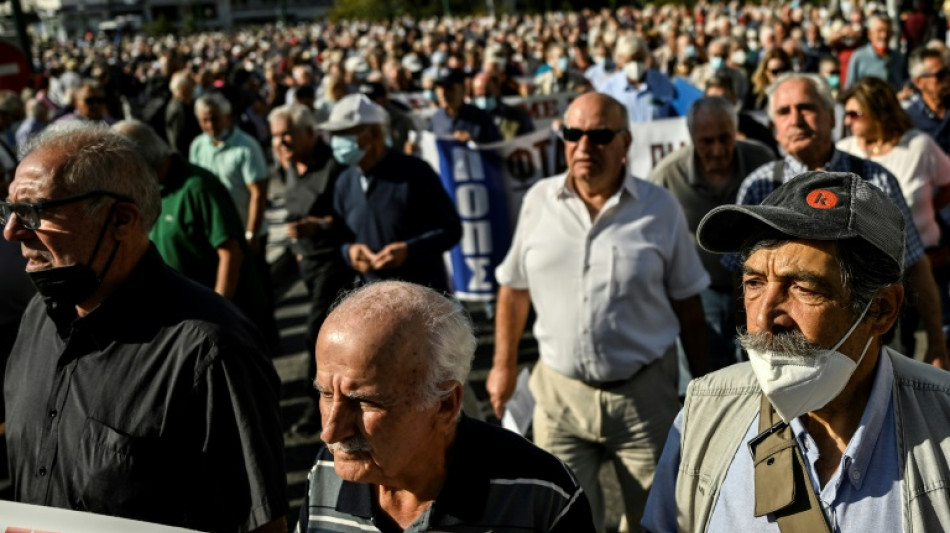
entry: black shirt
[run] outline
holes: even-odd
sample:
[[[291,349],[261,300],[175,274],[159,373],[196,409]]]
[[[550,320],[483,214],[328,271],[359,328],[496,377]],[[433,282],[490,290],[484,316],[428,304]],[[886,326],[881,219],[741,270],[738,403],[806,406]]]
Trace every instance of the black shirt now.
[[[279,381],[259,334],[228,301],[168,268],[152,246],[126,281],[103,304],[83,318],[64,317],[52,320],[41,297],[34,297],[26,311],[9,362],[4,389],[7,406],[7,438],[15,500],[27,503],[75,509],[208,531],[241,531],[257,527],[286,514],[287,505],[279,406]]]

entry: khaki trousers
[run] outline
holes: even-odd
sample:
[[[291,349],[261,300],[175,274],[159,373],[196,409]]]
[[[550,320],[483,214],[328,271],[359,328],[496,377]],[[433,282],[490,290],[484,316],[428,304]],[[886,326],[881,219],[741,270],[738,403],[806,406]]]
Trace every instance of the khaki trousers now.
[[[673,421],[680,408],[677,391],[677,364],[675,348],[671,348],[663,358],[643,368],[627,382],[605,389],[563,376],[539,361],[532,373],[529,387],[536,400],[533,421],[535,443],[558,457],[572,469],[590,501],[597,531],[604,532],[604,500],[599,480],[600,467],[606,460],[612,464],[620,482],[627,521],[631,530],[638,530],[655,469]]]

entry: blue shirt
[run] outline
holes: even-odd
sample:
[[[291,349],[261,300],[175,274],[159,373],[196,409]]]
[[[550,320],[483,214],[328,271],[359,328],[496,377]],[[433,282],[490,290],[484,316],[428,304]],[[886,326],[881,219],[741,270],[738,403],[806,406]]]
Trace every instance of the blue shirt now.
[[[905,249],[904,266],[905,270],[919,261],[924,254],[924,247],[898,182],[892,173],[877,163],[870,160],[861,158],[833,148],[832,155],[828,163],[821,168],[828,172],[849,172],[859,175],[868,182],[880,188],[898,208],[901,212],[905,223]],[[745,178],[738,191],[736,203],[742,205],[758,205],[780,185],[773,181],[774,163],[769,163],[758,168]],[[804,164],[790,155],[786,155],[782,183],[786,183],[796,176],[809,170]],[[722,257],[722,265],[735,272],[741,271],[741,262],[737,254],[728,254]]]
[[[672,104],[676,94],[674,86],[666,76],[653,69],[649,69],[644,82],[640,83],[638,87],[631,84],[622,70],[612,74],[595,87],[597,91],[608,95],[623,103],[627,109],[630,122],[647,122],[657,119],[673,117],[677,115]]]
[[[927,105],[920,97],[914,99],[906,110],[916,128],[931,136],[945,153],[950,154],[950,112],[946,113],[943,118],[938,117]]]
[[[854,52],[849,61],[847,73],[847,88],[853,86],[860,78],[872,76],[882,79],[890,83],[896,90],[900,90],[908,80],[906,60],[903,54],[897,50],[887,50],[887,56],[880,56],[874,49],[872,45],[869,43]]]
[[[813,486],[833,532],[888,531],[901,531],[900,459],[898,455],[892,392],[894,379],[893,366],[883,351],[879,357],[869,398],[860,422],[845,451],[834,475],[823,488],[819,488],[815,466],[819,457],[817,445],[798,418],[793,420],[791,426],[803,455]],[[709,521],[708,532],[777,533],[779,529],[773,515],[754,517],[754,466],[748,447],[740,444],[723,482]],[[647,530],[656,533],[677,532],[676,521],[675,483],[680,463],[680,444],[682,429],[682,410],[669,435],[657,468],[642,523]],[[750,425],[742,442],[746,443],[758,434],[758,415]]]

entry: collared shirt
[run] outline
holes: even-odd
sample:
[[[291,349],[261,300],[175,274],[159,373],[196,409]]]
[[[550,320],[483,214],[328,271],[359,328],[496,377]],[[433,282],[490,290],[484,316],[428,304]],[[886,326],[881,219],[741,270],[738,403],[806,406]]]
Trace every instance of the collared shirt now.
[[[881,189],[900,210],[905,222],[905,249],[904,266],[905,270],[918,262],[924,254],[924,247],[896,177],[876,162],[856,157],[833,147],[831,158],[822,168],[829,172],[852,172]],[[779,186],[773,181],[774,171],[774,163],[769,163],[752,172],[743,182],[739,190],[736,203],[743,205],[758,205]],[[786,155],[783,176],[783,184],[796,176],[809,170],[804,164],[790,155]],[[735,254],[728,254],[722,257],[723,265],[733,271],[739,271],[741,267],[739,256]]]
[[[902,531],[900,478],[902,458],[898,455],[896,426],[892,396],[894,381],[893,366],[883,350],[879,356],[868,401],[858,427],[845,450],[835,473],[823,488],[819,486],[815,465],[819,458],[818,447],[799,419],[792,420],[791,426],[803,455],[813,487],[834,532],[875,531]],[[779,529],[773,515],[754,517],[754,465],[746,443],[758,434],[758,416],[755,416],[737,450],[724,480],[709,522],[708,532],[742,531],[746,533],[777,533]],[[658,466],[642,525],[653,533],[675,532],[677,511],[673,495],[680,462],[680,437],[682,433],[682,410],[674,422]]]
[[[649,68],[645,79],[637,86],[632,85],[622,70],[614,73],[603,79],[596,88],[597,92],[609,95],[621,102],[627,109],[630,122],[647,122],[657,119],[667,118],[677,116],[672,104],[675,97],[675,88],[666,76],[655,70]]]
[[[238,128],[234,126],[217,147],[210,136],[204,133],[195,138],[191,145],[189,153],[189,162],[204,168],[216,176],[227,188],[238,210],[242,224],[246,228],[249,215],[250,192],[248,186],[253,183],[269,179],[262,149],[258,141]],[[258,234],[262,235],[267,232],[266,224],[262,223]]]
[[[464,417],[459,422],[456,436],[451,452],[444,485],[435,500],[405,532],[410,533],[429,531],[453,532],[488,531],[500,533],[520,533],[530,531],[557,533],[586,533],[594,531],[590,508],[586,496],[566,466],[554,457],[512,432]],[[387,531],[384,521],[377,518],[372,485],[343,480],[335,472],[332,454],[322,444],[316,462],[309,475],[307,501],[302,505],[297,533],[364,533],[368,531]]]
[[[572,187],[567,173],[542,180],[531,188],[524,198],[513,242],[502,264],[495,271],[499,284],[529,291],[537,316],[533,330],[544,362],[562,375],[590,383],[626,379],[643,367],[661,358],[679,334],[679,324],[670,301],[692,298],[708,286],[709,278],[694,247],[682,209],[670,193],[663,188],[629,175],[592,221],[585,204]]]
[[[393,242],[405,242],[409,247],[408,260],[398,268],[371,272],[362,276],[368,281],[383,279],[401,279],[443,290],[447,290],[447,278],[442,253],[454,246],[461,238],[461,222],[454,205],[432,168],[421,159],[391,149],[364,175],[356,165],[340,173],[334,192],[334,210],[343,225],[342,246],[341,251],[344,260],[349,264],[348,247],[354,243],[366,244],[374,253]]]
[[[846,89],[851,87],[861,78],[871,76],[882,79],[890,83],[896,89],[901,89],[908,80],[906,57],[898,50],[888,50],[886,56],[879,56],[872,44],[868,43],[854,52],[851,56],[847,68],[847,74]]]
[[[950,112],[945,113],[943,118],[941,118],[929,108],[922,98],[918,97],[912,101],[910,105],[906,110],[908,114],[911,118],[916,128],[930,135],[937,143],[945,153],[950,154]]]
[[[4,388],[7,410],[7,439],[15,501],[76,509],[206,531],[248,531],[286,514],[287,506],[279,400],[280,382],[259,332],[223,298],[170,270],[152,247],[124,283],[91,313],[75,320],[75,309],[54,313],[36,296],[27,308],[8,364]]]
[[[700,174],[696,164],[695,147],[691,144],[680,149],[666,157],[654,168],[649,177],[650,181],[669,190],[682,206],[690,232],[694,237],[700,221],[712,209],[721,205],[735,203],[737,192],[745,176],[752,170],[776,158],[771,150],[761,143],[738,139],[735,144],[733,170],[730,182],[721,189],[712,188]],[[734,276],[720,264],[721,256],[704,250],[696,246],[704,265],[711,278],[711,286],[721,291],[731,291]]]

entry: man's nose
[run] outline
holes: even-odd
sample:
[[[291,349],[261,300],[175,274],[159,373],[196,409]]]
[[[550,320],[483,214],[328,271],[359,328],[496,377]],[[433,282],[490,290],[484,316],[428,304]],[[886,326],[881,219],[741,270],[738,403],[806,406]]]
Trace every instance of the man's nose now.
[[[29,236],[33,234],[33,230],[28,229],[22,222],[16,214],[11,213],[3,227],[3,235],[6,240],[12,242],[26,240]]]
[[[354,416],[354,408],[350,405],[350,401],[344,398],[340,400],[334,399],[321,399],[320,404],[320,408],[322,420],[321,441],[328,443],[334,443],[343,441],[354,435],[354,426],[353,422]]]
[[[781,283],[768,283],[766,287],[760,292],[754,300],[746,299],[747,325],[749,332],[772,332],[778,328],[791,328],[794,324],[786,309],[787,295]]]

